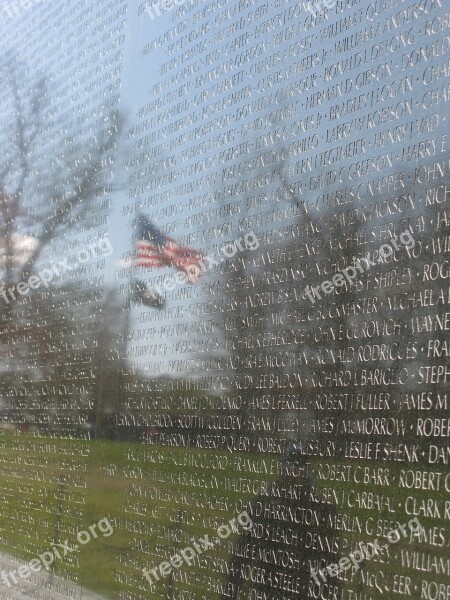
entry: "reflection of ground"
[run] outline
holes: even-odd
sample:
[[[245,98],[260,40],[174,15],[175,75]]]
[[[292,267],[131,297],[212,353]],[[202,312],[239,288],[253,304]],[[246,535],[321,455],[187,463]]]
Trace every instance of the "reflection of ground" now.
[[[39,453],[18,448],[15,437],[9,432],[0,433],[0,548],[11,555],[20,556],[25,564],[48,549],[58,531],[58,542],[68,539],[71,546],[76,545],[74,530],[84,530],[104,517],[110,518],[115,532],[109,537],[99,537],[82,548],[76,562],[68,560],[57,564],[57,572],[85,585],[100,595],[87,595],[71,583],[74,592],[62,596],[55,590],[48,593],[50,600],[65,598],[84,600],[117,597],[124,590],[152,598],[180,597],[181,591],[189,586],[191,600],[201,600],[208,591],[207,600],[217,600],[220,596],[230,558],[230,543],[237,542],[237,534],[201,557],[201,563],[178,570],[172,578],[161,579],[151,593],[142,573],[143,567],[152,568],[205,534],[216,536],[216,528],[229,521],[245,503],[255,498],[261,481],[277,480],[276,469],[267,455],[190,448],[168,447],[127,442],[100,440],[90,443],[88,479],[89,497],[84,505],[76,504],[83,489],[74,485],[76,472],[63,469],[58,452]],[[390,464],[391,486],[372,479],[369,474],[386,468],[386,463],[335,460],[331,464],[311,459],[320,490],[314,493],[319,506],[330,498],[339,506],[335,526],[342,539],[341,556],[349,555],[359,542],[371,542],[379,535],[381,540],[394,522],[405,523],[410,517],[404,512],[408,497],[414,496],[418,508],[430,496],[428,489],[410,489],[396,484],[408,466],[402,463]],[[413,560],[413,553],[424,547],[403,539],[378,561],[367,561],[364,570],[342,582],[344,588],[359,589],[359,579],[363,574],[362,590],[372,575],[382,571],[390,590],[394,584],[394,578],[405,571],[405,560]],[[47,599],[36,588],[20,594],[0,585],[0,600]],[[44,457],[45,467],[39,469],[47,479],[35,480],[36,466],[17,459]],[[419,519],[428,532],[441,526],[439,519],[425,516],[420,511]],[[62,489],[53,476],[61,472],[72,476],[73,482]],[[413,584],[421,588],[421,572],[407,568]],[[37,442],[32,434],[20,437],[23,446]],[[52,445],[67,445],[68,441],[51,439]],[[84,446],[86,442],[70,440],[71,447]],[[433,574],[435,582],[444,583],[445,576]],[[440,556],[447,548],[432,553]],[[79,505],[80,516],[73,512]],[[350,600],[346,589],[343,598]],[[376,591],[372,595],[373,600],[379,597]],[[213,591],[207,577],[213,581]],[[351,472],[352,477],[342,476]]]
[[[23,600],[32,598],[34,600],[66,600],[69,598],[72,600],[106,600],[101,596],[65,580],[54,576],[47,571],[32,574],[32,577],[26,580],[19,579],[19,583],[9,588],[2,582],[0,582],[0,600]],[[4,554],[0,556],[0,570],[8,574],[13,571],[17,571],[19,567],[25,564],[23,561],[19,561],[13,557]]]

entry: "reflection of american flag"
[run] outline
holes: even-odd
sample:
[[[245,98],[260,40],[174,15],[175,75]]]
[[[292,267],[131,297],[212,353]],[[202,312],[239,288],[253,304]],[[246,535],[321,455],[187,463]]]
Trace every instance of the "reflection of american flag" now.
[[[136,265],[149,268],[158,268],[170,266],[174,267],[186,273],[187,279],[190,283],[195,283],[200,277],[202,270],[202,255],[193,249],[179,245],[176,241],[167,236],[149,221],[146,217],[142,215],[138,219],[138,229],[136,247]]]

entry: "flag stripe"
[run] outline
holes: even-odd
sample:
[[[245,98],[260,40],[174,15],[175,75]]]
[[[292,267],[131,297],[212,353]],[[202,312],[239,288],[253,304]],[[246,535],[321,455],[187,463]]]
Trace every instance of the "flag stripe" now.
[[[152,268],[157,268],[171,266],[185,272],[190,283],[196,282],[200,277],[202,270],[202,255],[194,249],[179,245],[174,239],[167,236],[159,230],[143,216],[139,220],[139,238],[136,244],[136,262],[137,266]]]

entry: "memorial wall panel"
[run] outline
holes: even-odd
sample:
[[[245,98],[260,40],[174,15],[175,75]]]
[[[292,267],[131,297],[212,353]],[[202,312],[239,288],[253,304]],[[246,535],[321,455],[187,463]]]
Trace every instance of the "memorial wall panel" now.
[[[450,416],[449,412],[450,250],[450,14],[447,0],[142,0],[2,0],[0,30],[0,145],[0,599],[164,600],[448,600],[450,596]]]

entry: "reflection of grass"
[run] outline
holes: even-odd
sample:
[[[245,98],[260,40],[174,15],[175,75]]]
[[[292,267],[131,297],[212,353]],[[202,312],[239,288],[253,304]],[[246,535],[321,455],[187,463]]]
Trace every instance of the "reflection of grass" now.
[[[223,581],[228,557],[228,541],[204,554],[199,565],[177,571],[174,580],[168,578],[158,583],[152,594],[140,571],[145,566],[153,567],[190,543],[191,538],[214,533],[217,527],[236,515],[238,501],[246,502],[252,495],[226,491],[226,478],[244,477],[249,480],[275,479],[275,475],[240,473],[233,462],[236,455],[221,453],[229,460],[225,469],[217,470],[208,466],[210,457],[218,454],[207,450],[158,447],[120,442],[100,441],[90,443],[90,457],[77,457],[79,468],[72,471],[58,463],[58,452],[40,453],[12,448],[12,442],[18,440],[9,433],[0,436],[0,485],[1,489],[0,538],[2,549],[27,561],[49,548],[52,541],[63,541],[67,538],[72,547],[75,543],[75,533],[108,516],[114,526],[114,534],[109,537],[99,537],[80,549],[73,564],[67,559],[56,566],[59,574],[80,582],[85,586],[109,597],[116,597],[118,588],[142,594],[146,597],[165,597],[171,585],[175,589],[189,588],[195,598],[217,599],[219,594],[212,590]],[[428,491],[402,489],[397,486],[401,466],[390,466],[390,473],[395,476],[394,484],[383,487],[370,482],[321,482],[321,488],[333,488],[340,500],[354,490],[366,493],[366,508],[344,504],[337,510],[351,519],[359,519],[363,532],[341,530],[341,542],[348,544],[340,553],[347,556],[359,541],[371,542],[377,536],[384,543],[383,536],[397,523],[408,521],[404,508],[406,498],[412,495],[420,501],[432,495]],[[403,541],[387,550],[381,561],[367,561],[364,575],[382,570],[387,587],[392,589],[394,575],[405,571],[401,564],[400,549],[418,549],[418,545]],[[390,497],[392,510],[369,508],[369,494]],[[63,483],[58,477],[63,474],[87,477],[86,488],[76,487],[80,482]],[[206,466],[185,466],[182,459],[188,455],[199,460],[205,456]],[[25,465],[18,457],[39,457],[45,459],[40,466]],[[418,516],[424,527],[440,526],[435,520]],[[168,481],[166,477],[180,475],[194,478],[184,482]],[[358,574],[344,586],[350,589],[358,590]],[[420,588],[421,574],[415,570],[412,583]],[[427,545],[429,553],[438,555],[443,549]],[[57,449],[68,444],[63,440],[51,440]],[[43,472],[47,481],[34,481],[37,472]],[[81,493],[86,493],[86,505],[77,504]],[[373,531],[365,531],[366,521],[374,525]],[[20,437],[31,444],[35,438]],[[207,504],[221,498],[215,507]],[[71,440],[70,445],[86,444]],[[434,581],[441,581],[441,577],[433,575]]]

